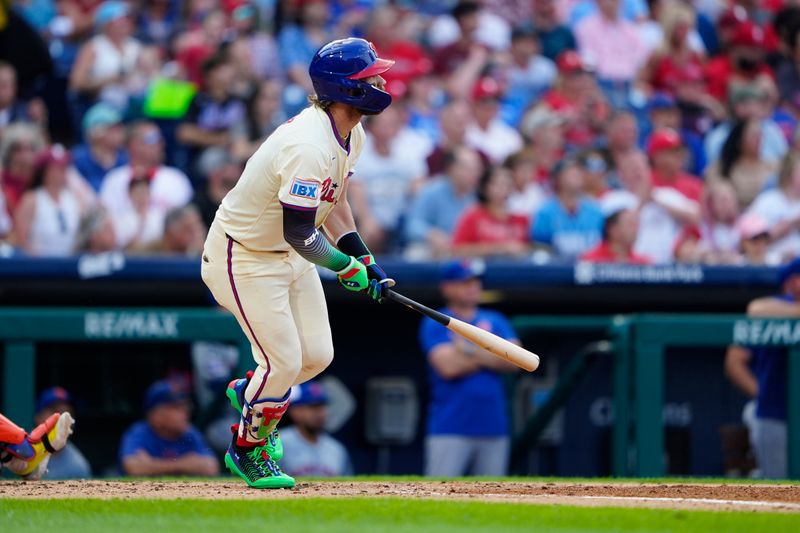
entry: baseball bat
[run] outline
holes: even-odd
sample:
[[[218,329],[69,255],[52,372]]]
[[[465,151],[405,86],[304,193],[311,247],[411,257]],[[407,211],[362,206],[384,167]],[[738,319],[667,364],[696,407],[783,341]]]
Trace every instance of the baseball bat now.
[[[436,321],[467,340],[497,356],[502,358],[523,369],[531,372],[537,369],[540,361],[539,356],[509,341],[477,327],[429,308],[390,289],[386,289],[385,293],[387,298],[416,311]]]

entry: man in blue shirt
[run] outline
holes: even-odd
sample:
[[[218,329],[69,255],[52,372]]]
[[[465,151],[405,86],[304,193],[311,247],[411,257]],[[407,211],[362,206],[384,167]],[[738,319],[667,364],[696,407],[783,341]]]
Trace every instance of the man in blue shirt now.
[[[420,326],[419,339],[429,365],[429,378],[431,390],[427,424],[425,474],[429,476],[446,477],[470,475],[500,476],[506,473],[509,450],[509,425],[502,373],[516,371],[515,366],[470,343],[429,318],[424,318]],[[482,287],[479,270],[472,264],[454,261],[445,265],[442,276],[441,290],[447,305],[440,311],[498,335],[515,343],[519,342],[508,320],[499,312],[478,308]]]
[[[106,103],[101,102],[91,107],[83,118],[83,129],[84,143],[78,145],[72,149],[72,158],[75,168],[87,182],[91,185],[95,192],[99,192],[104,177],[109,171],[128,164],[128,153],[124,150],[125,132],[122,122],[122,115],[113,107]]]
[[[597,203],[585,195],[584,190],[585,175],[577,160],[565,159],[555,165],[551,176],[555,193],[554,197],[544,203],[537,214],[532,225],[532,241],[550,246],[557,257],[565,259],[575,259],[602,241],[602,229],[604,222],[604,217]]]
[[[478,152],[468,147],[458,146],[446,155],[444,162],[445,174],[425,184],[416,197],[408,211],[405,229],[409,245],[408,256],[412,259],[448,256],[452,246],[452,233],[459,218],[464,211],[475,203],[478,182],[483,170],[483,164]]]
[[[755,418],[750,426],[751,438],[761,476],[765,478],[787,478],[787,466],[787,350],[782,348],[758,346],[746,347],[732,344],[726,353],[725,371],[731,381],[747,395],[756,400]],[[747,317],[760,318],[800,318],[800,257],[783,267],[780,274],[780,281],[783,291],[782,295],[757,299],[748,304]]]
[[[63,448],[56,452],[52,453],[44,479],[50,480],[63,479],[83,479],[91,477],[92,473],[90,465],[87,460],[77,447],[71,442],[67,442]],[[73,415],[74,411],[71,395],[62,387],[52,387],[41,392],[37,401],[35,419],[36,424],[42,424],[54,414],[68,412]]]
[[[219,464],[198,430],[191,425],[189,400],[183,384],[169,381],[158,381],[149,387],[145,395],[146,419],[131,426],[122,437],[120,448],[120,460],[124,474],[135,476],[161,476],[166,475],[213,476],[219,474]]]

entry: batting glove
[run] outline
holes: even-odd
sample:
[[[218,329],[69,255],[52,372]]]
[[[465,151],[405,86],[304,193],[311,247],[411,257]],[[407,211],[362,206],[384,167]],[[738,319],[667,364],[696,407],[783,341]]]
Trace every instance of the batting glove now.
[[[377,265],[374,258],[370,253],[359,257],[358,260],[366,266],[369,283],[367,290],[367,294],[376,301],[382,302],[384,298],[385,290],[386,289],[395,285],[395,281],[389,277],[381,267]]]
[[[366,266],[351,255],[349,264],[344,269],[335,272],[340,283],[348,290],[356,292],[367,290],[369,286],[369,280]]]

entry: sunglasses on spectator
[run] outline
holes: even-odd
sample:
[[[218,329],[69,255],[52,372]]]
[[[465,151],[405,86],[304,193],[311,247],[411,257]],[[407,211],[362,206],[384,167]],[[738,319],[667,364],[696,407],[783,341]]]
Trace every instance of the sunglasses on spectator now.
[[[162,142],[163,138],[158,130],[151,130],[146,133],[140,137],[140,141],[144,144],[149,145],[154,145]]]

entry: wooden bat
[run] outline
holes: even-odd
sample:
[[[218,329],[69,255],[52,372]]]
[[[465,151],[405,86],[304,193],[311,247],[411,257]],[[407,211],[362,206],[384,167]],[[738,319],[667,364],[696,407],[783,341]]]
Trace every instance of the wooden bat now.
[[[385,289],[386,297],[420,313],[436,321],[467,340],[497,356],[502,358],[525,370],[531,372],[537,369],[540,361],[539,356],[509,341],[477,327],[429,308],[390,289]]]

